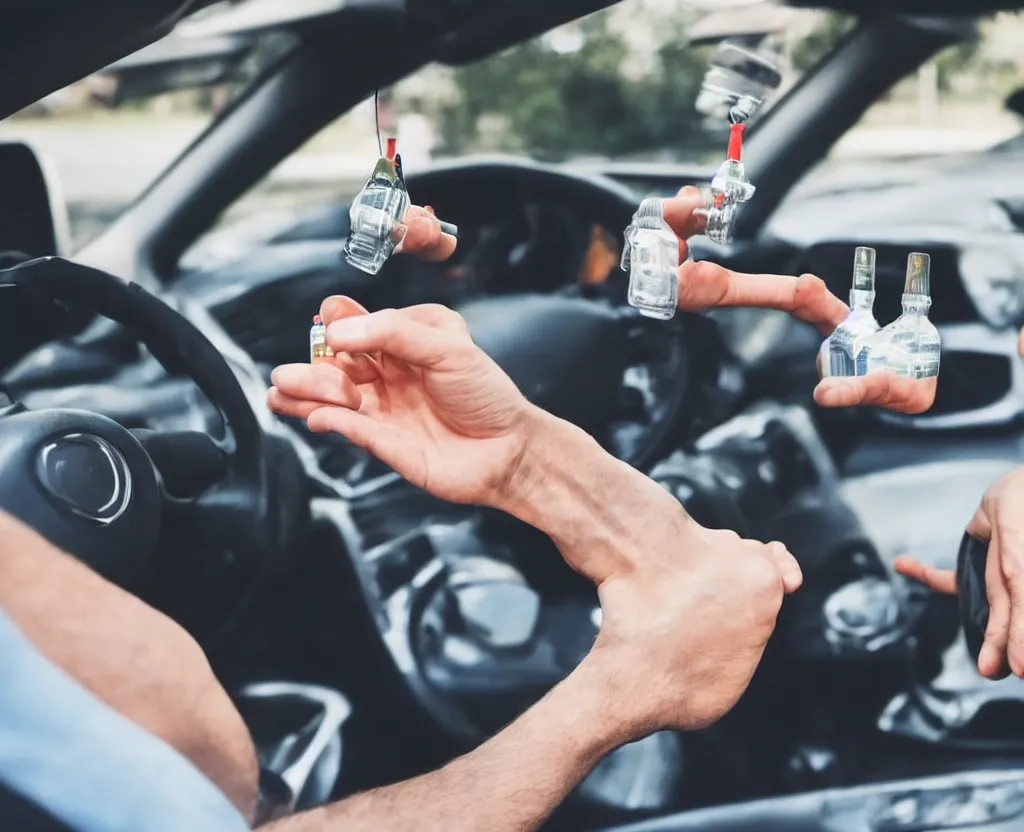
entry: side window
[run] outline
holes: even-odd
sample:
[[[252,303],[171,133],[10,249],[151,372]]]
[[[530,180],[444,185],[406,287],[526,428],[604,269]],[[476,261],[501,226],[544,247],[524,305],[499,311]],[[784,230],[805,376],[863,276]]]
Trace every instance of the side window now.
[[[1024,13],[1003,13],[983,20],[978,40],[949,47],[898,84],[868,110],[859,123],[833,149],[831,158],[891,158],[985,151],[1018,138],[1021,132],[1021,117],[1024,113],[1024,53],[1019,49],[1024,37]]]

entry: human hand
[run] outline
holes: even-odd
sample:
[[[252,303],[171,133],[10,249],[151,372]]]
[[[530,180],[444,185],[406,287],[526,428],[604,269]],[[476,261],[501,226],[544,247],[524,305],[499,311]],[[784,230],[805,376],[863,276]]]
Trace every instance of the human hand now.
[[[371,314],[350,298],[331,297],[320,307],[328,342],[336,355],[331,361],[280,366],[273,373],[268,405],[277,413],[306,419],[310,430],[321,433],[336,432],[373,454],[415,485],[451,502],[489,504],[514,472],[528,442],[533,409],[509,377],[472,340],[464,320],[456,313],[440,305],[422,305],[400,310],[389,309]]]
[[[607,712],[623,719],[628,741],[662,729],[697,730],[716,722],[734,706],[749,685],[773,629],[785,593],[795,591],[803,580],[797,563],[781,543],[766,544],[741,539],[734,532],[707,530],[690,520],[690,532],[669,551],[635,558],[635,569],[614,576],[598,586],[603,618],[599,636],[584,663],[608,688]]]
[[[754,307],[780,310],[816,327],[824,336],[828,337],[850,312],[848,305],[831,293],[821,279],[808,273],[797,277],[771,274],[742,274],[707,261],[684,261],[679,270],[679,308],[689,311],[701,311],[718,307]],[[814,392],[815,401],[822,407],[878,406],[896,412],[911,414],[924,413],[934,403],[937,379],[907,379],[883,371],[855,378],[826,378],[821,381]],[[705,205],[698,189],[688,185],[675,198],[665,201],[665,219],[680,238],[681,254],[687,253],[686,240],[703,230],[700,210]]]
[[[985,580],[990,609],[988,625],[978,663],[979,672],[988,678],[999,679],[1011,673],[1024,679],[1024,468],[1017,468],[998,481],[985,493],[980,506],[966,529],[968,535],[989,543]],[[957,588],[955,572],[925,565],[908,556],[894,562],[895,571],[926,585],[933,590],[945,594],[956,594]]]
[[[413,205],[407,210],[404,220],[407,230],[404,238],[396,249],[396,253],[403,253],[415,256],[419,259],[431,262],[440,262],[449,259],[456,250],[457,238],[443,232],[431,206],[421,207]]]

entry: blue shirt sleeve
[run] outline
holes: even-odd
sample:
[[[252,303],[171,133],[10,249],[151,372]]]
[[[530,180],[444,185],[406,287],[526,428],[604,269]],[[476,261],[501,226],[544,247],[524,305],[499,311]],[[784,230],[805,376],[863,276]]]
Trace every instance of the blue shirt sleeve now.
[[[177,752],[106,706],[36,651],[8,617],[0,611],[0,784],[39,806],[77,832],[246,832],[250,827],[232,804],[202,773]]]

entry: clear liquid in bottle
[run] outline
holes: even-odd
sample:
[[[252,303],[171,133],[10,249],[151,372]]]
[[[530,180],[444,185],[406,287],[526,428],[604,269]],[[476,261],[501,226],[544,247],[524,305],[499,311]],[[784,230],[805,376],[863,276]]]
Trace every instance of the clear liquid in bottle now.
[[[878,332],[879,326],[873,314],[873,305],[875,297],[875,273],[876,251],[869,247],[858,247],[855,254],[853,282],[849,297],[850,313],[825,342],[822,349],[822,377],[863,375],[858,370],[857,358],[866,339]]]
[[[869,372],[885,370],[899,376],[918,379],[938,377],[941,355],[941,340],[937,329],[927,316],[931,305],[930,290],[930,256],[922,253],[912,253],[908,259],[906,283],[903,298],[903,314],[892,323],[867,340],[858,358]]]
[[[625,244],[622,260],[622,269],[629,272],[628,302],[643,315],[665,321],[675,315],[678,299],[679,238],[664,219],[663,200],[650,197],[642,202],[625,233]]]
[[[388,155],[380,158],[366,183],[352,203],[349,214],[350,220],[349,236],[344,251],[346,261],[360,270],[373,275],[377,275],[405,237],[406,229],[404,220],[410,201],[405,184],[395,165],[395,143],[393,139],[388,140]]]

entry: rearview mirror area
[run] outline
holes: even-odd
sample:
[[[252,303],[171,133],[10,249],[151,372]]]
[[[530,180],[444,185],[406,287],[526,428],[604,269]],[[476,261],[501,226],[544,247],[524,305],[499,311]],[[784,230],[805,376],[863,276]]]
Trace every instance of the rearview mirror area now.
[[[226,36],[200,39],[184,38],[173,34],[119,61],[90,78],[89,89],[94,99],[108,106],[116,106],[169,92],[188,89],[201,89],[230,81],[254,47],[254,40],[239,36]]]

